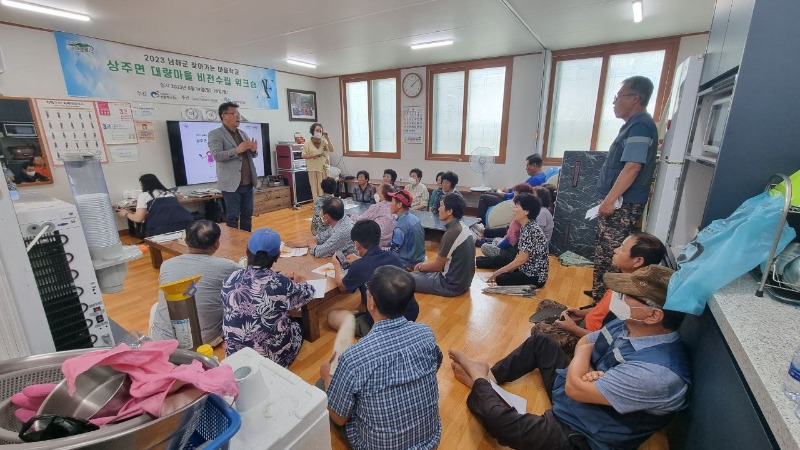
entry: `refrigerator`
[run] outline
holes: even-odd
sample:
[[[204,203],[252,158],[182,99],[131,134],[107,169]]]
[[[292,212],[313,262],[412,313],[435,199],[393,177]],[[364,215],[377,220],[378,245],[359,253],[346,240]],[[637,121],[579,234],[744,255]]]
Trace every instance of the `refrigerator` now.
[[[645,231],[658,237],[663,243],[667,244],[671,225],[677,209],[679,185],[693,124],[693,118],[696,109],[698,92],[703,67],[704,55],[696,55],[688,58],[680,64],[676,70],[668,107],[664,116],[667,126],[661,151],[657,161],[655,184],[645,224]]]

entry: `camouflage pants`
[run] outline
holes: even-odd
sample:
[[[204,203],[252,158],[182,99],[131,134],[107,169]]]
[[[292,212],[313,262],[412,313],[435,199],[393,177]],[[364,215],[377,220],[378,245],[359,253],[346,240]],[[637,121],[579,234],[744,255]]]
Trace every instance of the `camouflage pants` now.
[[[611,215],[598,217],[598,227],[596,236],[592,294],[595,304],[601,299],[608,289],[603,281],[603,275],[608,272],[619,272],[612,266],[613,250],[621,245],[625,238],[635,231],[634,226],[641,216],[644,210],[644,204],[623,204],[621,208],[617,210]]]

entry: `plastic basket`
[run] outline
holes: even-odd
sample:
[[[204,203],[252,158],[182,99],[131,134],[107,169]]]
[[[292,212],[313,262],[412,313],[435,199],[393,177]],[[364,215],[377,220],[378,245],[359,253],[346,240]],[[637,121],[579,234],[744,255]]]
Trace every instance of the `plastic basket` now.
[[[241,419],[239,414],[232,408],[220,397],[214,394],[209,394],[207,402],[206,402],[199,422],[184,448],[188,450],[201,449],[205,450],[228,449],[228,444],[231,439],[241,427]]]

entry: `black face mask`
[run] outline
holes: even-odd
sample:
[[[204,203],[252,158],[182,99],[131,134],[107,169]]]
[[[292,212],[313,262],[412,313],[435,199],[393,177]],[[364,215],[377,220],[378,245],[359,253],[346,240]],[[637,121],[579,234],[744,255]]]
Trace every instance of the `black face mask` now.
[[[66,417],[49,414],[35,416],[26,422],[19,433],[19,438],[26,442],[35,442],[63,438],[97,430],[99,427],[83,419],[72,417]]]

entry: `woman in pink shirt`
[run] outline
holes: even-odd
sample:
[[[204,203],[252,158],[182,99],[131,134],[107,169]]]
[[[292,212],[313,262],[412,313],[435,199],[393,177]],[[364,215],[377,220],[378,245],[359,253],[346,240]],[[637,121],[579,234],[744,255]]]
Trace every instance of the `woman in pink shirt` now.
[[[382,184],[378,190],[378,194],[381,200],[378,203],[371,205],[363,214],[350,216],[353,222],[360,220],[367,219],[374,220],[379,226],[381,230],[380,246],[385,248],[390,245],[394,229],[396,224],[396,220],[390,209],[390,204],[391,198],[388,194],[396,191],[390,184]]]

